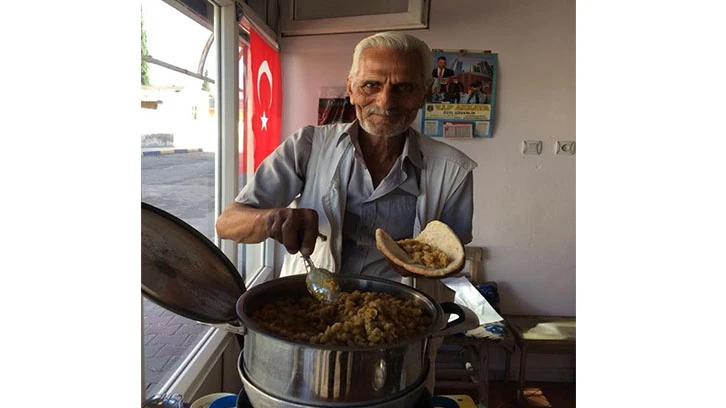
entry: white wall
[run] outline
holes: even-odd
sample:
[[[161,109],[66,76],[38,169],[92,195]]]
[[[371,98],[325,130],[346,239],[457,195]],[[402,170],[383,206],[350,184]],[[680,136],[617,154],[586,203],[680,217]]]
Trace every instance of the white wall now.
[[[507,1],[485,0],[432,0],[429,30],[411,30],[433,48],[449,49],[491,50],[498,54],[499,69],[493,138],[449,142],[471,156],[480,165],[475,171],[475,208],[473,245],[486,247],[485,278],[499,282],[504,313],[575,315],[575,156],[555,156],[555,140],[575,140],[575,0],[527,0]],[[321,87],[344,86],[354,45],[367,34],[348,34],[282,38],[281,43],[282,72],[285,89],[283,93],[283,135],[289,135],[301,126],[315,123],[317,119],[317,99]],[[522,140],[541,140],[545,144],[542,156],[522,155]]]
[[[160,102],[156,109],[140,108],[140,114],[142,149],[145,136],[153,134],[163,134],[172,135],[172,147],[179,149],[201,149],[208,152],[215,152],[217,148],[216,133],[217,126],[216,115],[210,115],[208,92],[187,86],[170,89],[158,89],[142,90],[142,100]],[[192,115],[196,108],[196,118]]]

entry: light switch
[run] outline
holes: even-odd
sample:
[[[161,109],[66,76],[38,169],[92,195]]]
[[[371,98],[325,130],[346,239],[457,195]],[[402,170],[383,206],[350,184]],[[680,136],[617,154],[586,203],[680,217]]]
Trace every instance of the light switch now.
[[[557,141],[556,144],[556,154],[559,155],[574,155],[575,153],[575,141]]]
[[[526,155],[537,155],[541,154],[542,150],[542,145],[543,147],[542,141],[524,141],[522,148],[522,153]]]

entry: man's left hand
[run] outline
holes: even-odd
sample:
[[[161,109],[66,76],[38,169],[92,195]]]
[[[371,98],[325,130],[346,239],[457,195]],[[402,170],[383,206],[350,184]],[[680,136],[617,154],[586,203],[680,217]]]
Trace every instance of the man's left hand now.
[[[444,275],[436,276],[429,276],[410,272],[404,268],[395,263],[388,259],[387,261],[393,270],[399,274],[404,277],[410,277],[419,278],[432,279],[436,280],[450,277],[459,273],[463,270],[465,264],[453,271]]]

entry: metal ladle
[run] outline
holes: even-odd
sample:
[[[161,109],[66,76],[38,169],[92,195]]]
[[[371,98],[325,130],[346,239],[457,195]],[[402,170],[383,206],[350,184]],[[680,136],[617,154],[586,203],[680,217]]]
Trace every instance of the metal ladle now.
[[[328,304],[335,304],[338,300],[340,296],[340,288],[336,280],[335,274],[326,269],[316,267],[309,256],[301,255],[303,259],[307,273],[306,278],[306,286],[310,294],[321,302]],[[328,238],[324,235],[319,233],[319,237],[324,241]]]

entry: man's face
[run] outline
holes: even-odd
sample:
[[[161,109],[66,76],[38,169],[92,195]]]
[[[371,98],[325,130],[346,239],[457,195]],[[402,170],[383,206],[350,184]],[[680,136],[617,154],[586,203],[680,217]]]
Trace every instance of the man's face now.
[[[440,68],[445,68],[446,61],[443,59],[438,59],[437,61],[439,69]]]
[[[351,102],[355,105],[357,118],[362,128],[369,134],[384,137],[392,137],[401,134],[408,128],[415,118],[418,110],[423,106],[426,88],[422,82],[423,74],[418,56],[412,52],[403,52],[385,48],[381,49],[369,48],[363,51],[360,56],[357,78],[348,77],[347,88]]]

